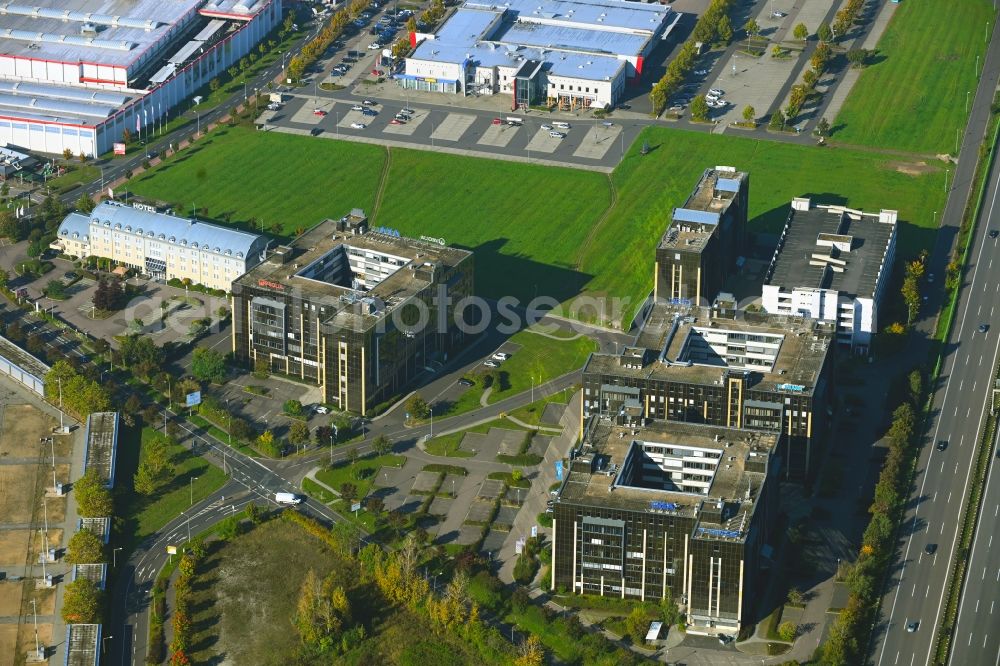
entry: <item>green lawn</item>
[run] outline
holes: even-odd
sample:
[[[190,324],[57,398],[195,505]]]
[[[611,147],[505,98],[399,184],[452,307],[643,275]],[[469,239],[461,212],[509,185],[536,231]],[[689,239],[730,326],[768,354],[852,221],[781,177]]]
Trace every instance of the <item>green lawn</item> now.
[[[405,456],[390,454],[382,456],[371,456],[360,458],[352,465],[347,461],[338,462],[334,467],[324,469],[316,473],[316,479],[339,492],[342,484],[351,483],[356,486],[358,500],[363,499],[368,493],[381,467],[401,467],[405,462]]]
[[[977,85],[976,56],[980,56],[979,67],[981,71],[987,29],[992,30],[994,6],[990,0],[959,0],[945,7],[933,2],[917,1],[901,3],[877,46],[877,62],[862,72],[835,121],[833,137],[838,141],[928,153],[951,153],[955,151],[956,130],[965,125],[967,91],[975,93]]]
[[[308,228],[328,217],[339,217],[355,207],[371,210],[376,188],[385,157],[385,150],[379,146],[342,142],[313,140],[276,133],[258,132],[241,127],[221,129],[154,169],[130,181],[128,188],[133,194],[170,203],[180,214],[189,215],[192,207],[207,210],[206,220],[225,223],[228,217],[232,225],[259,232],[261,222],[266,233],[272,233],[273,225],[280,225],[282,236],[292,236],[297,228]]]
[[[585,321],[626,322],[652,287],[653,252],[673,208],[683,203],[706,167],[725,164],[750,172],[750,229],[773,233],[781,229],[792,197],[811,196],[816,202],[845,204],[871,211],[881,208],[897,208],[901,218],[900,256],[905,258],[933,242],[932,211],[943,209],[945,173],[939,163],[911,165],[904,160],[859,150],[791,144],[662,128],[646,128],[612,176],[618,200],[609,212],[608,177],[590,172],[410,150],[392,149],[386,187],[374,222],[411,235],[431,235],[475,251],[477,291],[486,297],[549,295],[564,303],[575,295],[622,298],[623,302],[599,316],[592,309],[569,312]],[[248,228],[250,219],[263,220],[265,231],[277,224],[285,235],[358,206],[371,212],[387,152],[383,147],[226,127],[195,148],[134,180],[129,188],[136,193],[171,203],[180,211],[207,207],[208,218]],[[642,157],[638,148],[646,140],[654,150]],[[529,388],[530,377],[517,378],[519,390]]]
[[[546,406],[551,403],[567,404],[572,395],[579,387],[571,387],[549,396],[509,412],[510,416],[530,425],[539,425]]]
[[[116,504],[123,521],[122,538],[126,553],[190,507],[192,495],[195,503],[215,492],[225,484],[226,478],[222,470],[206,461],[203,457],[192,454],[180,444],[170,448],[176,476],[154,495],[149,498],[138,494],[132,489],[131,476],[136,467],[134,429],[130,429],[122,440],[120,447],[119,470],[129,473],[128,479],[119,479],[119,495]],[[141,461],[144,448],[155,438],[164,438],[163,434],[148,427],[142,429],[139,456]]]
[[[458,432],[429,439],[425,444],[427,451],[435,455],[464,458],[476,455],[473,451],[466,451],[459,448],[462,440],[467,433],[487,434],[491,428],[499,428],[513,430],[527,430],[521,426],[505,418],[498,418]]]
[[[597,350],[597,343],[588,337],[568,338],[559,336],[555,339],[524,329],[510,337],[509,343],[519,346],[508,360],[503,362],[499,370],[501,374],[501,387],[492,389],[488,398],[490,404],[516,394],[531,390],[532,385],[538,386],[582,367],[590,353]],[[484,390],[482,379],[474,373],[470,378],[476,383],[452,403],[435,403],[434,410],[435,417],[453,416],[479,408],[482,394]],[[537,417],[532,423],[537,424]]]

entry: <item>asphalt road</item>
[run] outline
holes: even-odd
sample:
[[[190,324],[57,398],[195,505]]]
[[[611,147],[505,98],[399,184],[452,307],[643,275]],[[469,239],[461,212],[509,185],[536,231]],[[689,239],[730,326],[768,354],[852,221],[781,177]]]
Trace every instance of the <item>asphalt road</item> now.
[[[1000,210],[995,210],[991,203],[977,233],[969,276],[962,293],[960,307],[941,372],[942,389],[934,397],[930,436],[920,458],[916,481],[917,493],[912,499],[904,524],[904,550],[901,564],[894,578],[895,583],[884,638],[876,656],[878,664],[923,664],[929,662],[949,571],[949,564],[955,556],[955,544],[963,499],[968,485],[972,459],[983,423],[1000,341],[1000,313],[996,312],[1000,298],[1000,264],[998,239],[988,239],[987,229],[990,224],[1000,226]],[[990,201],[995,202],[1000,184],[1000,170],[991,175]],[[984,334],[977,331],[981,323],[998,322]],[[924,551],[928,544],[935,544],[939,550],[930,556]],[[907,625],[913,622],[919,622],[916,632],[908,632]],[[937,449],[937,442],[949,442],[944,452]]]
[[[1000,239],[989,239],[989,229],[1000,229],[1000,209],[996,205],[1000,188],[1000,166],[996,165],[990,173],[984,207],[970,250],[970,259],[935,393],[927,437],[918,462],[917,475],[903,525],[900,556],[883,599],[881,616],[871,656],[878,666],[926,664],[931,661],[935,633],[941,616],[950,563],[956,556],[956,539],[962,504],[969,483],[970,465],[983,424],[1000,344]],[[983,137],[992,97],[1000,72],[1000,49],[995,38],[990,47],[985,69],[963,145],[947,207],[942,217],[944,223],[930,258],[929,271],[942,277],[969,189],[979,144]],[[973,620],[966,609],[983,599],[996,598],[1000,590],[995,579],[999,555],[994,554],[992,561],[983,553],[974,573],[982,573],[982,567],[993,566],[993,586],[986,576],[966,591],[955,646],[966,646],[951,659],[954,664],[995,664],[1000,643],[1000,613],[990,614],[991,608],[981,608]],[[983,523],[979,538],[988,541],[997,525],[995,518]],[[1000,488],[990,487],[991,508],[996,506]],[[938,546],[933,556],[924,551],[929,543]],[[938,441],[948,441],[945,451],[936,450]],[[907,632],[907,624],[919,622],[915,632]],[[990,327],[984,335],[976,329],[984,323]],[[922,323],[923,332],[928,333],[933,321]],[[939,289],[933,295],[936,302],[943,297]]]

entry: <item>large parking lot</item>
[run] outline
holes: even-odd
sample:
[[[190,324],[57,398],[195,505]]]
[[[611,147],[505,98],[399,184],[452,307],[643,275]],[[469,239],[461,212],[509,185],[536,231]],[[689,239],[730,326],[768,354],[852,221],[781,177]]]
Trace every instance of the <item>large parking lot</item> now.
[[[533,161],[556,162],[578,167],[609,170],[615,166],[644,123],[619,121],[575,120],[567,122],[568,128],[553,125],[563,120],[545,113],[501,113],[470,109],[456,110],[408,102],[370,99],[376,104],[362,105],[363,99],[352,99],[342,91],[336,96],[293,95],[279,110],[264,112],[258,121],[262,129],[295,132],[317,136],[406,146],[454,149],[489,157],[503,156]]]

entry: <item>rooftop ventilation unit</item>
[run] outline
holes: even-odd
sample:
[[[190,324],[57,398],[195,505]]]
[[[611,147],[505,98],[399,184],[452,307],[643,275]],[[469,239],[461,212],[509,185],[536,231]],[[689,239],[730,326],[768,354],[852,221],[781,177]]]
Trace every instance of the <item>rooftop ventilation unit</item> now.
[[[88,22],[89,23],[83,23],[80,30],[82,35],[92,36],[97,34],[98,30],[96,25]]]

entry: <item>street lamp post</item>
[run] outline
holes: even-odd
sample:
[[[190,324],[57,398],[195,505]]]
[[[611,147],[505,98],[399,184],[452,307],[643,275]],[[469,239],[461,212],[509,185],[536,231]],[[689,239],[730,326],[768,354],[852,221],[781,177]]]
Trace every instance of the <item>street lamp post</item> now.
[[[196,110],[195,109],[197,119],[197,123],[196,136],[200,136],[200,111]]]
[[[196,480],[200,477],[191,477],[189,480],[190,505],[193,505],[193,484],[194,480]]]
[[[965,113],[968,114],[969,108],[969,104],[971,93],[971,91],[967,91],[966,105],[965,109]]]
[[[122,547],[118,547],[113,549],[113,567],[117,568],[116,567],[116,555],[118,551],[123,550],[123,548]]]

